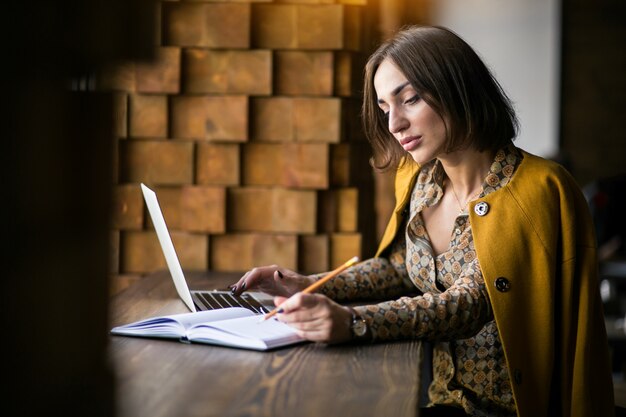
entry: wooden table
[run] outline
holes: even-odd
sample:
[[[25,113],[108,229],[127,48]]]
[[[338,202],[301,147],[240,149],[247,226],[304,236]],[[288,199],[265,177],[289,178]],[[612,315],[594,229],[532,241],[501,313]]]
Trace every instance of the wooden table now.
[[[366,345],[330,345],[309,343],[267,352],[259,352],[196,344],[186,344],[174,341],[110,336],[110,350],[116,375],[117,415],[122,417],[195,416],[323,416],[416,416],[419,380],[419,341]],[[183,303],[177,296],[168,272],[159,272],[142,279],[111,299],[111,327],[152,316],[188,312]],[[238,278],[240,274],[210,273],[187,273],[187,279],[192,289],[224,288]]]

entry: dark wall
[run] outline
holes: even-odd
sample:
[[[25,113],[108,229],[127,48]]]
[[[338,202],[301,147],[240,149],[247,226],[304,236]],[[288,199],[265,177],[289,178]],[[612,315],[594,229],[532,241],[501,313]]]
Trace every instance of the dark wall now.
[[[14,416],[109,416],[114,414],[113,375],[107,356],[108,250],[112,144],[112,109],[110,96],[71,90],[72,85],[86,87],[89,74],[102,66],[124,58],[150,58],[143,50],[151,51],[153,12],[152,2],[119,0],[102,2],[60,1],[7,2],[3,15],[3,92],[2,130],[3,240],[2,309],[3,371],[2,414]]]
[[[626,3],[621,0],[609,0],[597,2],[577,0],[563,0],[563,31],[561,144],[564,155],[569,161],[571,170],[582,186],[593,180],[626,173],[626,90]]]

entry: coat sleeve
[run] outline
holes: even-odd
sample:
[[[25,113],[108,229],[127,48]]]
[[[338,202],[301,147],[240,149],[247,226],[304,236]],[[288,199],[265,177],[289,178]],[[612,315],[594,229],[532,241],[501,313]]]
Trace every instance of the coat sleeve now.
[[[372,333],[372,340],[379,341],[401,339],[424,338],[430,340],[448,340],[468,338],[476,334],[492,317],[489,299],[476,258],[465,270],[461,276],[447,289],[440,293],[427,293],[414,297],[402,297],[396,300],[355,308],[361,316],[367,321]]]
[[[578,417],[611,416],[615,413],[607,340],[599,291],[593,229],[586,202],[575,182],[563,169],[527,153],[514,178],[508,186],[481,199],[489,206],[488,214],[480,216],[473,213],[473,202],[470,211],[477,255],[480,261],[506,358],[519,417],[558,416]],[[506,292],[499,291],[494,283],[499,279],[506,279],[510,285]],[[494,235],[503,244],[493,246]]]
[[[598,416],[614,416],[614,403],[609,350],[605,325],[603,308],[599,290],[598,268],[594,233],[587,205],[582,196],[577,193],[562,202],[562,206],[570,206],[576,215],[567,217],[562,226],[563,242],[572,241],[578,243],[572,248],[563,247],[564,258],[561,270],[562,284],[562,295],[561,314],[564,326],[560,338],[560,364],[561,400],[563,414],[575,417]]]

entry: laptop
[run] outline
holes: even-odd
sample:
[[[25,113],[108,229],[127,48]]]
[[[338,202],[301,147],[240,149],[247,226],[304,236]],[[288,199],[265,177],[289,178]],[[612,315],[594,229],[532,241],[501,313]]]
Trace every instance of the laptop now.
[[[157,199],[156,193],[142,183],[141,188],[165,258],[177,292],[179,296],[185,304],[192,312],[232,307],[244,307],[258,314],[265,314],[274,309],[273,300],[271,296],[258,292],[247,292],[235,297],[230,291],[190,291],[185,278]]]

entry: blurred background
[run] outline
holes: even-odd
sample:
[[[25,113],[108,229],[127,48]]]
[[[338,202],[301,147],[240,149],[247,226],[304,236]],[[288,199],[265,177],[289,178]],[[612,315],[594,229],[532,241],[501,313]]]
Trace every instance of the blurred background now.
[[[620,123],[626,114],[626,5],[618,0],[595,3],[567,0],[505,2],[493,0],[340,0],[161,1],[150,0],[66,1],[7,4],[5,35],[7,56],[3,89],[7,98],[3,125],[9,146],[2,154],[8,216],[4,223],[10,239],[3,292],[3,325],[9,346],[6,373],[10,388],[4,392],[9,415],[115,415],[114,374],[107,358],[108,298],[165,264],[140,194],[141,181],[156,190],[184,269],[242,271],[260,264],[276,263],[306,272],[326,271],[355,255],[371,256],[393,207],[392,174],[373,173],[368,164],[370,149],[360,128],[359,112],[363,63],[378,43],[406,24],[446,25],[467,40],[486,61],[515,104],[522,126],[517,145],[533,153],[559,161],[572,172],[587,196],[597,230],[605,302],[617,381],[621,381],[626,306],[624,282],[624,186],[626,138]]]

